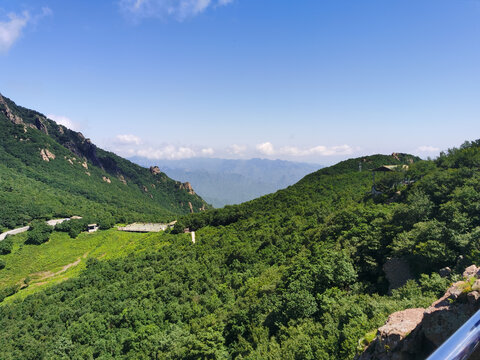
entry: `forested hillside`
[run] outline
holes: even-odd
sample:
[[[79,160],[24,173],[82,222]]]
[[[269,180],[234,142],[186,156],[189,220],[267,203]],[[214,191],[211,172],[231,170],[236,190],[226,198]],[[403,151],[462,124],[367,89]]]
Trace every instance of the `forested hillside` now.
[[[376,328],[382,325],[391,312],[411,307],[427,307],[459,276],[454,273],[480,260],[480,140],[442,154],[434,161],[423,161],[406,154],[379,155],[349,160],[313,173],[289,188],[244,204],[187,216],[180,220],[172,234],[152,235],[164,246],[109,260],[91,258],[86,268],[79,276],[20,300],[4,302],[0,307],[0,359],[124,358],[129,359],[350,359],[374,338]],[[388,258],[402,258],[410,267],[413,279],[391,293],[383,268]],[[394,171],[376,174],[377,195],[372,195],[372,169],[383,165],[400,165]],[[196,231],[197,244],[192,244],[183,233],[184,226]],[[442,278],[436,272],[446,265],[454,270],[450,277]]]
[[[33,219],[43,219],[76,215],[110,218],[118,222],[137,220],[165,220],[174,218],[178,214],[184,214],[199,211],[207,206],[203,200],[184,184],[173,180],[155,168],[150,171],[108,152],[98,148],[80,133],[72,131],[48,119],[40,113],[18,106],[10,100],[0,95],[0,203],[2,207],[0,214],[0,230],[25,224]]]

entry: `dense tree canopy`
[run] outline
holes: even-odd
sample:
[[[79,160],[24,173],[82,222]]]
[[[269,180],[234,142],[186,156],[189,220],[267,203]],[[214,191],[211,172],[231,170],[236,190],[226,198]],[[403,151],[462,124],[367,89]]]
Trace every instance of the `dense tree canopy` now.
[[[454,278],[441,278],[437,273],[441,267],[449,266],[455,271],[480,260],[480,175],[477,161],[480,157],[480,143],[474,142],[448,151],[433,161],[423,161],[401,154],[353,159],[311,174],[297,184],[286,189],[244,204],[187,216],[180,219],[172,234],[162,235],[169,242],[158,250],[133,253],[127,257],[109,261],[90,259],[86,270],[78,277],[17,301],[0,305],[0,359],[52,359],[118,359],[345,359],[352,358],[365,342],[364,335],[383,324],[389,313],[408,307],[426,306],[442,293]],[[390,294],[383,266],[392,256],[408,261],[415,278]],[[383,192],[372,195],[372,174],[369,170],[379,165],[408,164],[408,168],[378,175],[376,181],[383,186]],[[197,231],[197,242],[193,245],[181,232],[187,227]],[[2,289],[1,300],[18,289]],[[364,164],[359,172],[358,162]]]

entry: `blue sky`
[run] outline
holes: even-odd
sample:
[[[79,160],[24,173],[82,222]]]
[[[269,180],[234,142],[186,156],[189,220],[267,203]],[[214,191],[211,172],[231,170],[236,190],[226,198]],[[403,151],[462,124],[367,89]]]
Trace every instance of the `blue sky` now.
[[[425,157],[437,155],[439,151],[480,137],[480,0],[100,0],[1,0],[0,8],[0,92],[23,106],[35,109],[82,132],[99,145],[125,156],[141,155],[154,159],[206,156],[236,158],[263,157],[329,164],[348,157],[374,153],[409,152]]]

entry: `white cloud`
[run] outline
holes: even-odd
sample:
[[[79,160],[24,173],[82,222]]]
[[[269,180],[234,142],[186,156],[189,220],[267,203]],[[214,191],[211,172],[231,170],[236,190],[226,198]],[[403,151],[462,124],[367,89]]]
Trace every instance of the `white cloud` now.
[[[275,151],[272,143],[268,142],[266,142],[256,146],[256,149],[261,153],[265,155],[274,155],[275,153]]]
[[[243,145],[233,144],[227,150],[228,153],[235,155],[243,155],[247,149],[247,147]]]
[[[42,8],[42,12],[32,17],[29,12],[25,11],[18,15],[14,13],[9,13],[7,16],[7,20],[0,21],[0,53],[6,53],[21,36],[23,31],[25,27],[28,23],[35,23],[41,18],[52,14],[52,12],[48,7]]]
[[[11,12],[8,16],[8,20],[0,22],[0,52],[6,53],[11,47],[18,39],[21,35],[23,29],[27,24],[30,18],[29,14],[28,12],[24,12],[19,16]]]
[[[430,153],[439,152],[440,150],[439,148],[431,146],[425,145],[417,148],[418,153],[419,152]]]
[[[128,15],[138,19],[147,18],[158,18],[162,19],[173,18],[180,21],[193,17],[205,11],[207,8],[212,7],[224,6],[233,2],[233,0],[119,0],[120,9]]]
[[[201,150],[201,154],[204,156],[212,156],[214,153],[214,149],[212,148],[205,148]]]
[[[280,150],[281,154],[299,157],[306,156],[311,156],[316,155],[323,156],[344,155],[348,155],[353,153],[353,149],[349,145],[345,145],[335,146],[329,147],[320,145],[315,147],[307,148],[303,149],[295,147],[285,147]]]
[[[70,129],[75,131],[79,131],[81,127],[80,126],[79,124],[73,121],[69,118],[65,116],[58,115],[52,114],[48,114],[47,117],[48,118],[55,121],[56,123],[64,126]]]
[[[161,159],[172,159],[170,160],[178,159],[182,159],[196,157],[196,152],[192,149],[188,147],[183,146],[177,147],[173,145],[167,145],[160,147],[151,147],[140,149],[135,150],[133,155],[144,157],[148,159],[156,160]]]
[[[302,148],[291,146],[286,146],[276,150],[273,144],[269,142],[265,142],[256,146],[257,151],[264,155],[271,156],[275,155],[278,156],[290,156],[294,157],[321,156],[348,155],[354,152],[352,147],[348,145],[332,146],[330,147],[321,145],[309,148]]]
[[[130,134],[124,134],[122,135],[117,135],[115,139],[116,143],[119,144],[130,144],[139,145],[142,143],[141,139],[137,136]]]

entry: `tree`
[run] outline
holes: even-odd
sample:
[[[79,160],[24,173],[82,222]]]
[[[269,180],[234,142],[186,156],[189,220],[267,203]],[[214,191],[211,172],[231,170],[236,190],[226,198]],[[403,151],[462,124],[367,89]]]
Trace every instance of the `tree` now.
[[[33,221],[28,232],[27,237],[26,244],[39,245],[44,243],[48,241],[50,235],[54,228],[41,221]]]

